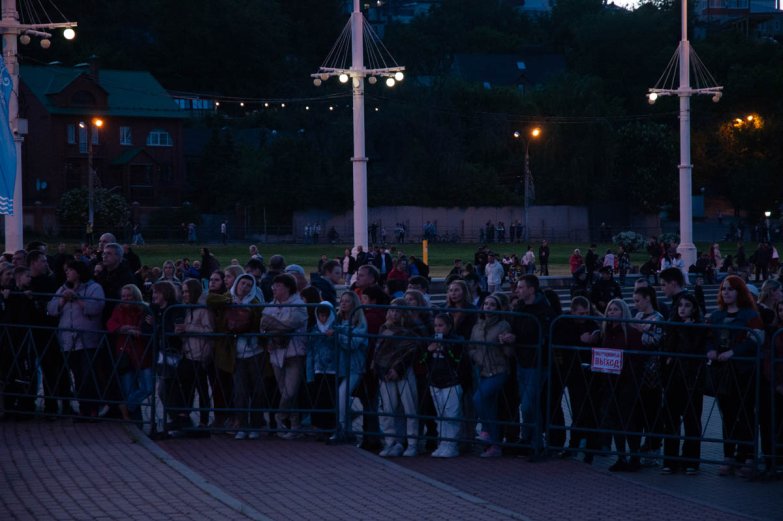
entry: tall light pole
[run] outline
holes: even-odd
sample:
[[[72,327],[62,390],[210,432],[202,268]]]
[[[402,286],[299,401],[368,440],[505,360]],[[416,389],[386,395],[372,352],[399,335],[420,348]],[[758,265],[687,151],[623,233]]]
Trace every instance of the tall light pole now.
[[[311,75],[314,79],[314,84],[318,86],[330,77],[338,77],[341,84],[351,81],[353,92],[353,156],[351,160],[353,164],[353,199],[354,245],[368,246],[367,174],[367,158],[365,154],[364,97],[364,79],[368,78],[369,84],[375,84],[378,77],[386,77],[385,83],[389,87],[402,80],[405,68],[396,64],[388,51],[366,21],[360,10],[360,0],[354,0],[351,18],[323,65],[319,68],[319,72]],[[368,47],[368,59],[372,62],[370,68],[365,68],[364,57],[365,43]],[[351,64],[347,65],[347,51],[350,38]]]
[[[39,37],[41,46],[45,49],[51,45],[51,34],[45,31],[61,28],[66,30],[62,33],[66,39],[72,39],[75,35],[73,28],[78,25],[72,22],[52,23],[20,23],[19,14],[16,5],[16,0],[2,0],[2,11],[0,21],[0,30],[3,40],[2,50],[4,63],[11,78],[12,90],[8,104],[8,123],[13,134],[14,148],[13,161],[15,165],[13,183],[9,178],[12,172],[3,172],[7,182],[13,185],[12,205],[0,211],[4,215],[5,251],[15,251],[23,248],[23,206],[21,149],[23,137],[26,132],[26,121],[19,118],[18,108],[19,72],[17,54],[17,39],[23,44],[29,44],[32,36]],[[44,13],[36,13],[38,19],[51,19]]]
[[[659,96],[679,96],[680,144],[679,183],[680,241],[677,250],[681,254],[686,268],[695,263],[697,254],[693,238],[691,141],[690,136],[690,97],[694,94],[703,94],[712,95],[715,102],[719,101],[722,95],[722,87],[718,85],[689,44],[687,31],[687,0],[681,0],[681,39],[678,48],[665,71],[654,88],[648,89],[648,101],[652,105]],[[694,78],[698,84],[695,89],[691,87],[691,68],[694,68]],[[675,73],[679,79],[679,87],[674,87]]]
[[[94,230],[94,186],[95,180],[94,157],[94,148],[93,150],[94,139],[93,134],[98,135],[99,130],[104,124],[103,120],[97,117],[92,119],[89,123],[79,122],[80,128],[86,129],[88,144],[88,223],[91,230]]]
[[[524,197],[523,201],[524,215],[524,233],[523,237],[526,244],[529,239],[529,221],[528,210],[530,202],[532,202],[535,196],[534,183],[530,168],[529,153],[529,148],[531,140],[539,138],[541,134],[541,130],[538,126],[529,130],[527,137],[521,131],[514,131],[513,136],[516,139],[524,139],[525,146],[524,167]]]

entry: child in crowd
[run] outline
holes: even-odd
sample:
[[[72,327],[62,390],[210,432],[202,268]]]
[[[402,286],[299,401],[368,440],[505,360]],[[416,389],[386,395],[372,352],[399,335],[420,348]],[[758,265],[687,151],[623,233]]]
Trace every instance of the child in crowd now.
[[[461,360],[462,347],[458,342],[463,338],[453,333],[453,320],[450,314],[442,313],[434,318],[435,339],[427,348],[425,355],[430,381],[430,390],[435,406],[438,422],[439,446],[432,454],[432,457],[451,458],[459,455],[457,439],[459,435],[462,415],[461,403],[463,391],[459,381],[459,368]]]

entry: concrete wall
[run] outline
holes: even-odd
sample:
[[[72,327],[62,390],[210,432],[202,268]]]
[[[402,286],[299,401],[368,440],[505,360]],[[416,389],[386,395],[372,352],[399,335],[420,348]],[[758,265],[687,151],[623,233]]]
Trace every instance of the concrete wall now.
[[[523,209],[517,206],[452,208],[440,207],[390,206],[370,208],[368,212],[369,223],[378,222],[379,226],[386,229],[387,241],[393,242],[396,223],[401,222],[405,224],[408,232],[406,240],[417,240],[422,236],[424,224],[428,221],[436,223],[438,235],[456,236],[462,241],[479,241],[480,229],[490,220],[493,224],[500,220],[505,223],[507,237],[510,225],[517,221],[524,224]],[[530,239],[536,241],[545,238],[556,241],[587,241],[589,237],[588,211],[586,207],[572,206],[531,206],[528,211],[531,225]],[[309,223],[321,225],[321,239],[325,238],[330,227],[334,226],[340,235],[341,240],[350,241],[353,235],[353,213],[336,214],[320,211],[303,211],[294,213],[293,221],[295,234],[298,240],[303,237],[305,225]]]

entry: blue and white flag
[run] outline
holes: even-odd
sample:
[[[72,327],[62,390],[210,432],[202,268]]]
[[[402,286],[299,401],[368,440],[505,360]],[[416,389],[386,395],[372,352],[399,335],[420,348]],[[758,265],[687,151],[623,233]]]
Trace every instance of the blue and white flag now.
[[[0,215],[13,215],[13,205],[15,182],[17,163],[16,146],[9,119],[9,105],[13,87],[13,81],[4,61],[2,54],[0,52]]]

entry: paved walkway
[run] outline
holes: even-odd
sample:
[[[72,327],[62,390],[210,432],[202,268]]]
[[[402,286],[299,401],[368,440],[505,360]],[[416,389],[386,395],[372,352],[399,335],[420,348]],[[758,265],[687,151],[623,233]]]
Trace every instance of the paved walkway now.
[[[349,446],[330,447],[309,439],[286,441],[266,437],[257,441],[237,441],[220,435],[209,439],[176,439],[154,442],[121,425],[30,422],[0,424],[0,519],[320,519],[443,519],[498,520],[599,519],[660,520],[665,518],[711,520],[781,519],[783,508],[783,482],[752,483],[736,478],[717,478],[714,467],[705,466],[701,476],[660,476],[650,469],[636,474],[614,475],[606,471],[603,457],[593,467],[565,459],[534,463],[512,456],[488,461],[469,455],[451,460],[438,460],[425,456],[387,460]]]

